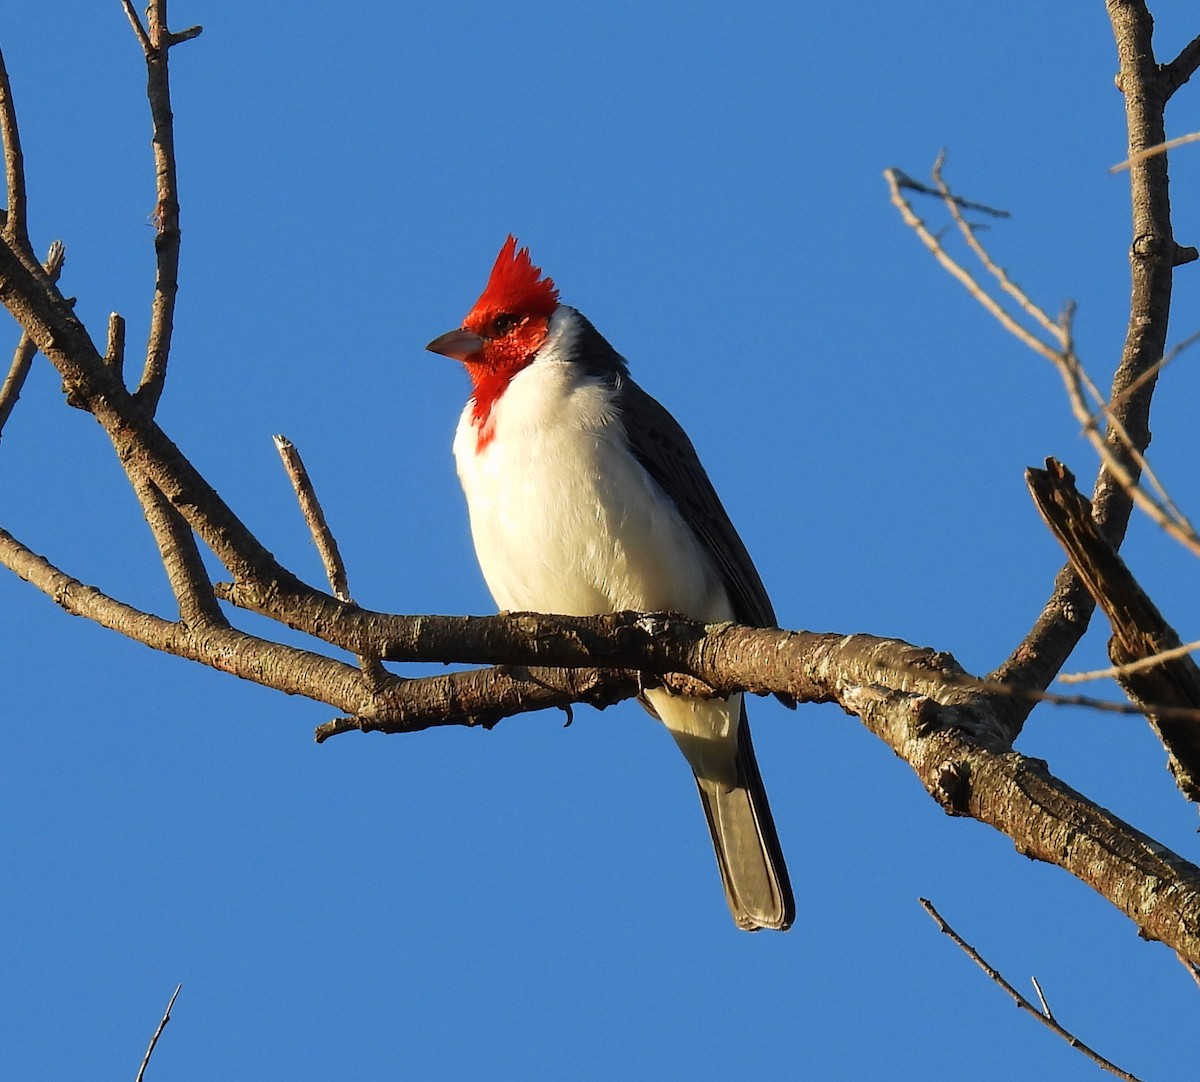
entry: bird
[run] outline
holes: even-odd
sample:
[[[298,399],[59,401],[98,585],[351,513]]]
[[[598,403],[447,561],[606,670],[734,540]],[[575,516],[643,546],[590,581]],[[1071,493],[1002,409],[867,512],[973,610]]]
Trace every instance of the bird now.
[[[486,583],[499,610],[584,616],[626,611],[673,612],[706,622],[734,621],[760,627],[776,627],[775,615],[764,585],[685,432],[669,412],[630,378],[627,362],[577,309],[559,302],[559,290],[510,233],[495,260],[485,288],[459,327],[432,340],[426,349],[461,362],[471,380],[471,393],[454,432],[453,453],[467,505],[475,553]],[[728,906],[738,928],[786,930],[794,921],[795,905],[788,873],[752,744],[742,694],[705,699],[654,687],[643,689],[642,703],[668,730],[691,767],[706,817]]]

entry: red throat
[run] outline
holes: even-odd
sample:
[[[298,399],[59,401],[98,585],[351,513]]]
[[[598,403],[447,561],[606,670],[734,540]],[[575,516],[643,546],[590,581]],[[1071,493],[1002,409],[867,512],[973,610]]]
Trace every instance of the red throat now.
[[[528,248],[518,250],[515,238],[509,235],[494,264],[486,287],[464,320],[463,327],[484,339],[484,346],[479,355],[464,362],[473,384],[472,413],[477,432],[477,450],[481,451],[494,436],[491,410],[515,375],[530,364],[546,339],[550,317],[558,306],[558,292],[552,279],[543,277],[541,269],[533,265]]]

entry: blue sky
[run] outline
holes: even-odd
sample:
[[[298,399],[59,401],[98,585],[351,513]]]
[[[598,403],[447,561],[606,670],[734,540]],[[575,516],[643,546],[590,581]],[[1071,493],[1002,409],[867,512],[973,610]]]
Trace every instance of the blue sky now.
[[[509,230],[629,360],[636,378],[688,428],[788,627],[900,636],[984,671],[1005,657],[1038,613],[1061,559],[1024,491],[1023,469],[1055,454],[1090,483],[1095,468],[1052,369],[1004,334],[935,265],[889,207],[882,169],[924,174],[941,146],[958,189],[1013,213],[984,234],[997,259],[1051,311],[1077,300],[1080,355],[1103,384],[1119,352],[1127,311],[1128,186],[1106,170],[1124,156],[1124,119],[1104,6],[1076,4],[1049,21],[1040,3],[679,6],[656,4],[247,4],[176,2],[173,25],[205,24],[204,36],[172,53],[184,237],[176,349],[160,422],[273,551],[311,581],[322,573],[269,440],[282,431],[305,455],[363,604],[397,612],[488,613],[449,449],[467,378],[422,345],[461,320]],[[1036,974],[1061,1022],[1142,1077],[1180,1077],[1198,991],[1172,956],[1064,872],[1027,861],[988,827],[943,816],[905,765],[837,709],[752,702],[756,744],[796,888],[799,918],[787,936],[738,933],[728,919],[691,782],[668,737],[636,707],[516,718],[494,730],[311,740],[331,711],[168,658],[70,617],[13,576],[0,576],[5,714],[0,782],[7,873],[0,894],[6,998],[0,1030],[7,1070],[21,1079],[131,1078],[174,984],[185,984],[149,1078],[916,1078],[961,1062],[975,1079],[1094,1078],[1095,1068],[1020,1012],[939,933],[915,901],[923,895],[1021,989]],[[35,244],[66,241],[65,289],[97,337],[112,309],[126,315],[133,358],[144,340],[153,261],[153,183],[141,56],[117,1],[45,0],[6,11],[0,33],[23,125]],[[148,534],[100,429],[64,405],[53,372],[39,362],[0,445],[1,524],[71,573],[135,604],[169,614],[171,601]],[[1196,825],[1144,723],[1086,712],[1039,708],[1019,745],[1100,803],[1195,860]],[[1153,461],[1184,508],[1199,507],[1195,351],[1165,373],[1154,419]],[[1125,555],[1185,639],[1198,637],[1196,564],[1139,518]],[[1200,238],[1200,149],[1173,157],[1175,231],[1184,244]],[[1156,4],[1159,60],[1169,60],[1198,30],[1190,4]],[[1177,275],[1172,342],[1198,329],[1196,264]],[[1200,88],[1184,87],[1168,115],[1169,135],[1200,129]],[[1093,629],[1070,667],[1102,664],[1105,629]]]

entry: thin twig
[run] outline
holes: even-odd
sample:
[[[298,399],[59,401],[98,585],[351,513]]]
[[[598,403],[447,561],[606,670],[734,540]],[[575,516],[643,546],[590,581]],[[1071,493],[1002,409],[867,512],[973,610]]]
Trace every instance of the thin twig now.
[[[1085,437],[1100,457],[1104,467],[1134,504],[1166,532],[1195,554],[1200,556],[1200,536],[1190,522],[1177,507],[1133,443],[1111,407],[1105,403],[1072,348],[1067,348],[1055,361],[1064,382],[1073,414],[1082,427]],[[1133,471],[1121,460],[1113,443],[1102,435],[1084,396],[1084,388],[1099,403],[1113,433],[1133,461],[1134,467],[1160,495],[1157,499],[1146,490]]]
[[[897,185],[901,188],[923,194],[951,199],[957,207],[967,210],[975,210],[999,218],[1010,218],[1010,213],[1006,210],[994,208],[984,204],[967,200],[957,195],[949,195],[936,187],[931,187],[920,182],[897,168],[887,171],[895,176]],[[938,163],[944,161],[945,151],[939,152]]]
[[[159,1039],[170,1019],[170,1013],[183,985],[178,984],[172,995],[156,1030],[150,1041],[136,1078],[135,1082],[143,1082],[144,1076],[152,1054]]]
[[[1077,707],[1127,716],[1144,716],[1148,713],[1158,717],[1200,721],[1200,709],[1162,704],[1135,705],[1128,703],[1075,694],[1063,694],[1026,688],[994,680],[982,679],[966,674],[953,677],[946,675],[946,682],[991,696],[1001,696],[1022,701],[1067,707]]]
[[[229,627],[228,621],[220,606],[192,529],[182,515],[163,495],[160,489],[130,462],[122,461],[123,466],[140,504],[159,551],[160,559],[177,602],[180,618],[188,627]]]
[[[1200,331],[1196,331],[1184,339],[1166,353],[1111,400],[1109,407],[1113,409],[1138,390],[1146,383],[1153,379],[1169,364],[1190,347],[1200,341]]]
[[[329,527],[308,472],[295,445],[285,436],[276,434],[273,439],[297,498],[300,508],[322,561],[332,592],[339,600],[346,602],[351,601],[345,567],[335,539]]]
[[[1058,682],[1066,684],[1082,683],[1101,679],[1116,678],[1149,669],[1165,662],[1183,657],[1200,649],[1200,641],[1194,641],[1121,665],[1113,666],[1104,669],[1061,674],[1058,678]]]
[[[941,242],[929,229],[901,193],[902,187],[912,187],[906,175],[892,167],[883,172],[891,193],[891,201],[898,209],[906,225],[911,228],[943,268],[964,286],[973,298],[991,314],[1002,326],[1030,349],[1054,361],[1058,352],[1056,348],[1044,342],[1014,319],[979,283],[973,275],[947,253]],[[922,190],[941,196],[935,189],[927,189],[922,186]]]
[[[310,477],[297,448],[287,437],[277,434],[273,439],[298,500],[301,510],[319,554],[334,597],[346,603],[354,603],[349,591],[347,572],[335,539],[326,519]],[[380,687],[388,673],[379,658],[363,654],[357,656],[362,673],[372,687]]]
[[[1185,968],[1196,984],[1200,987],[1200,967],[1191,961],[1181,952],[1177,950],[1176,957]]]
[[[1042,1008],[1042,1012],[1046,1018],[1053,1019],[1053,1013],[1050,1008],[1044,994],[1039,982],[1036,977],[1031,977],[1031,981],[1034,987],[1040,1002]]]
[[[21,393],[36,353],[36,346],[27,331],[23,331],[15,351],[9,372],[0,390],[0,431],[1,433]],[[58,281],[65,258],[65,249],[60,241],[55,241],[51,245],[43,267],[51,283]]]
[[[1193,132],[1188,134],[1165,141],[1139,151],[1120,163],[1110,167],[1109,172],[1114,173],[1129,169],[1135,164],[1183,145],[1194,142],[1200,141],[1200,132]]]
[[[1196,554],[1200,556],[1200,536],[1175,504],[1131,438],[1112,405],[1107,404],[1088,376],[1075,351],[1072,332],[1073,306],[1068,306],[1060,320],[1054,321],[993,262],[958,209],[967,202],[952,194],[941,175],[943,158],[940,154],[933,168],[936,188],[914,187],[941,196],[974,253],[1012,299],[1056,339],[1055,345],[1043,341],[1016,321],[945,248],[899,192],[915,185],[895,168],[885,171],[893,199],[903,218],[939,262],[1002,326],[1030,349],[1053,362],[1063,378],[1073,412],[1103,464],[1129,498],[1157,524]],[[1102,433],[1095,416],[1085,402],[1085,390],[1100,407],[1099,414],[1105,416],[1113,442]],[[1138,480],[1139,474],[1159,494],[1156,499]],[[1133,470],[1118,455],[1118,447],[1132,459]],[[1143,384],[1151,377],[1142,374],[1138,381]]]
[[[1139,486],[1141,476],[1158,494],[1158,501],[1144,493],[1146,500],[1157,505],[1160,512],[1175,519],[1185,529],[1191,529],[1186,519],[1176,506],[1143,454],[1134,443],[1112,403],[1106,402],[1084,367],[1074,347],[1073,330],[1074,307],[1069,305],[1063,316],[1063,324],[1067,333],[1066,341],[1058,366],[1066,381],[1073,411],[1080,422],[1086,435],[1109,472],[1118,479],[1127,495],[1137,503],[1137,496],[1133,490]],[[1131,472],[1117,456],[1112,437],[1131,459],[1136,470]],[[1096,413],[1090,413],[1079,391],[1081,386],[1099,408]],[[1107,423],[1107,435],[1102,435],[1097,422],[1102,415]],[[1119,401],[1126,396],[1123,391],[1114,401]]]
[[[932,170],[932,175],[936,185],[936,190],[970,249],[1007,294],[1033,319],[1063,347],[1066,340],[1066,332],[1059,322],[1054,320],[1039,306],[1032,302],[1027,293],[1010,279],[1006,271],[995,263],[986,249],[978,240],[975,229],[966,221],[961,209],[964,201],[952,193],[944,180],[942,171],[945,160],[945,150],[939,153]]]
[[[1099,1066],[1127,1082],[1140,1082],[1137,1077],[1123,1070],[1100,1055],[1059,1024],[1047,1008],[1044,1014],[1020,993],[947,923],[929,900],[922,898],[918,902],[935,922],[941,932],[949,936],[958,947],[987,974],[989,978],[1012,997],[1018,1006],[1066,1041],[1072,1047],[1086,1056]]]
[[[132,26],[145,55],[149,59],[153,51],[153,47],[140,18],[130,0],[121,0],[125,12]]]

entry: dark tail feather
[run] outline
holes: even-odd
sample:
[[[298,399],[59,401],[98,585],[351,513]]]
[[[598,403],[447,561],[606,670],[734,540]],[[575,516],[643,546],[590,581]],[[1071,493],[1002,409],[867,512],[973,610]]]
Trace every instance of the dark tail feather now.
[[[729,907],[739,928],[750,930],[765,928],[786,930],[794,920],[795,906],[787,869],[752,745],[743,704],[736,761],[737,785],[730,789],[708,780],[696,779],[699,792],[712,837],[716,857]]]

